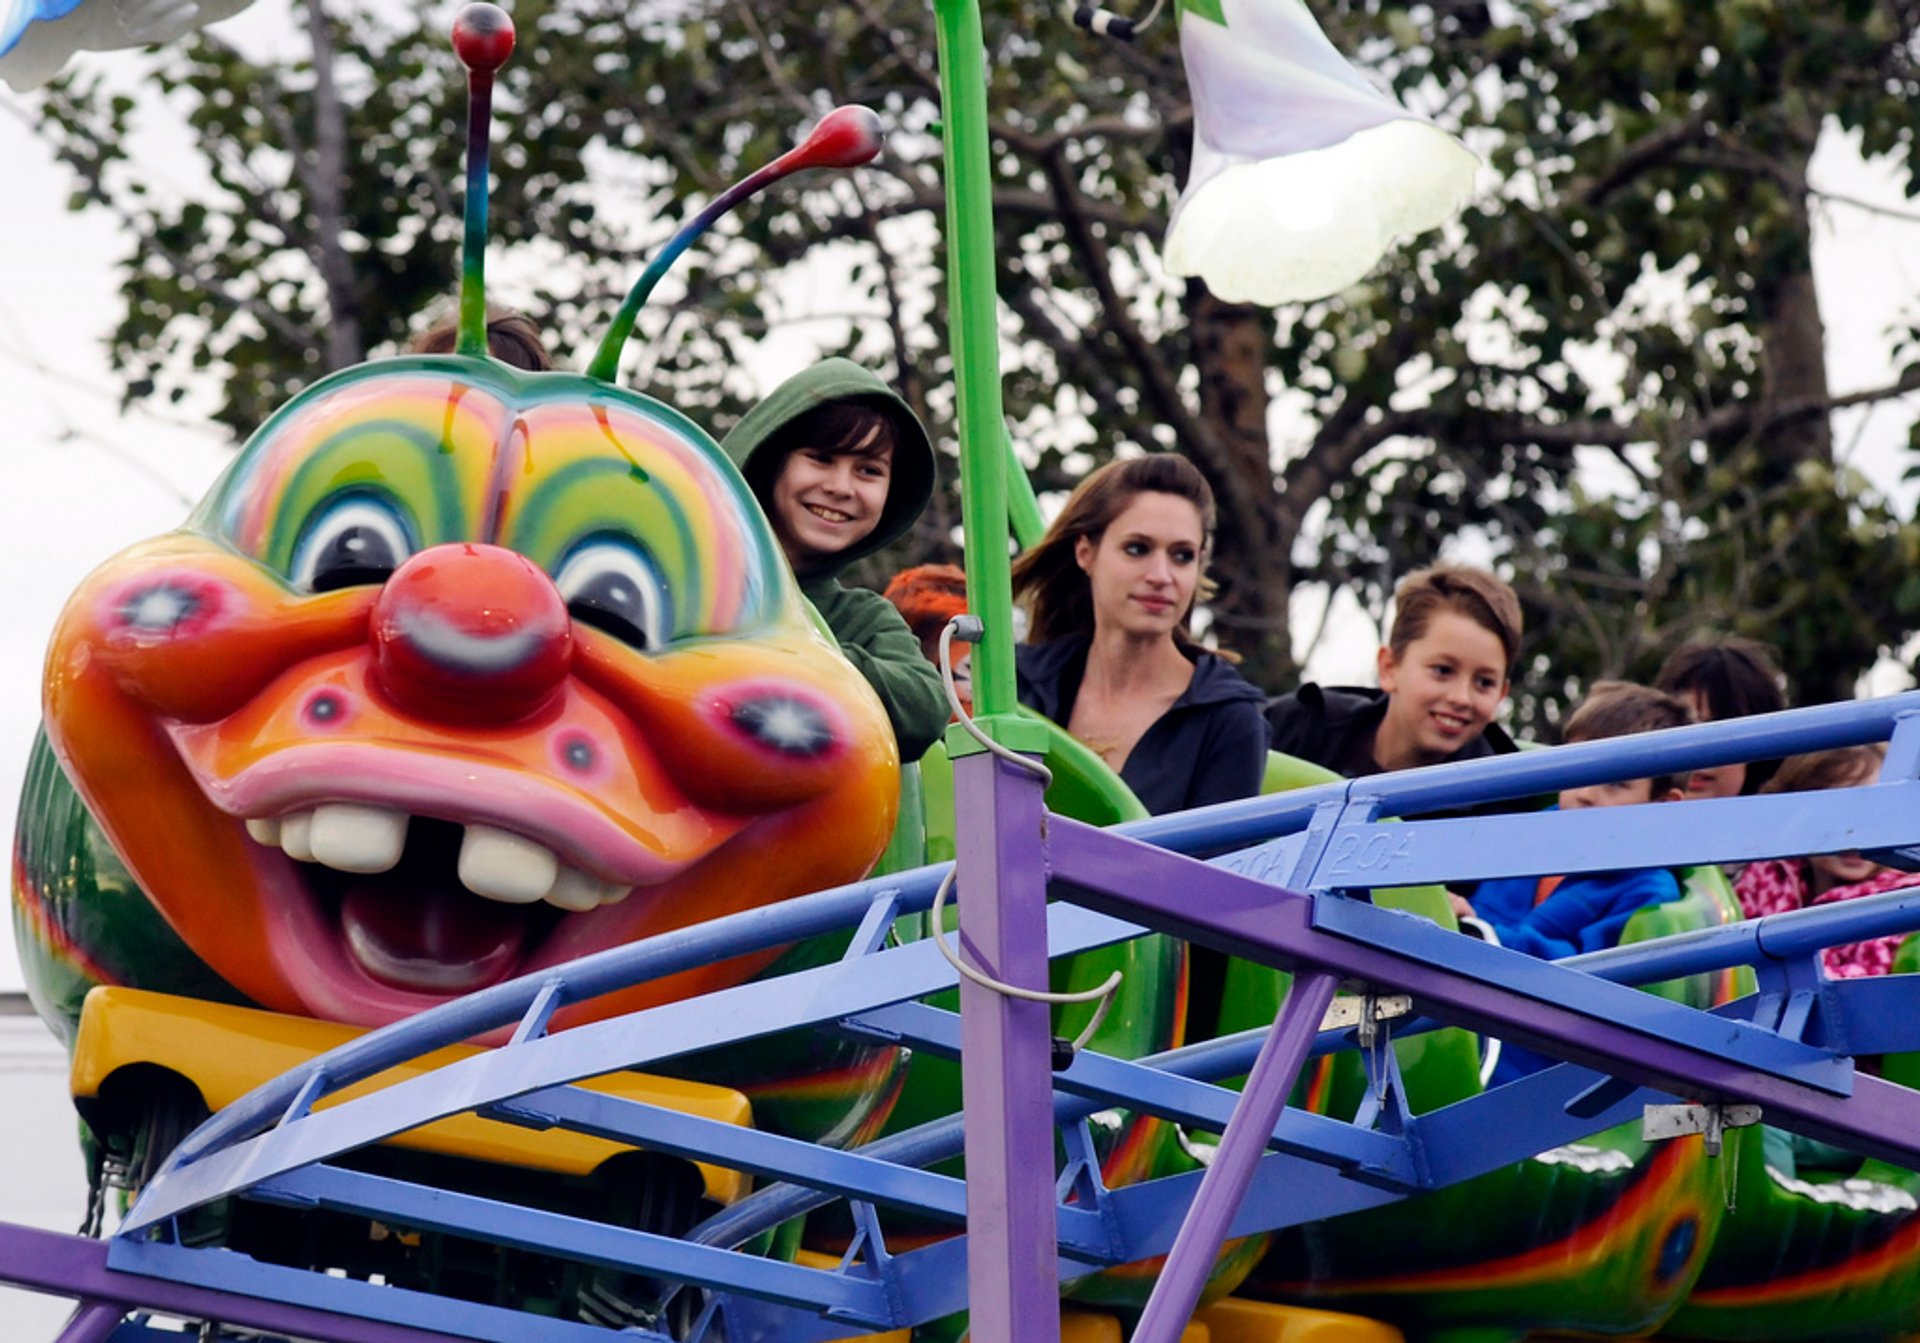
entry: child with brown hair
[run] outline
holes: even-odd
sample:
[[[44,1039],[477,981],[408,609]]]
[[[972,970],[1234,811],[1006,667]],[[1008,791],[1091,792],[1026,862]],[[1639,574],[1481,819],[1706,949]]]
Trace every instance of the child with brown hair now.
[[[1377,654],[1379,688],[1303,686],[1270,702],[1267,712],[1275,750],[1321,765],[1350,778],[1513,751],[1513,741],[1492,722],[1508,690],[1510,671],[1519,654],[1522,629],[1521,607],[1512,587],[1488,571],[1462,565],[1442,564],[1408,575],[1395,590],[1396,612],[1387,643]]]
[[[942,633],[951,620],[967,611],[965,571],[952,564],[925,564],[902,570],[889,581],[882,595],[897,608],[920,643],[924,656],[937,670],[940,664],[939,647]],[[950,658],[957,695],[963,707],[971,713],[970,645],[955,641],[950,648]]]
[[[1758,861],[1748,864],[1735,882],[1735,893],[1745,914],[1752,918],[1920,885],[1920,874],[1891,869],[1852,851],[1796,858]],[[1803,792],[1868,785],[1876,781],[1885,756],[1885,745],[1873,744],[1816,752],[1788,758],[1761,791],[1767,793]],[[1825,949],[1821,957],[1829,977],[1860,977],[1888,973],[1905,934]]]
[[[513,309],[491,307],[487,313],[486,337],[489,355],[522,371],[547,371],[555,367],[538,327],[530,317]],[[458,314],[448,314],[408,342],[407,352],[419,354],[449,354],[455,352],[458,340]]]
[[[1492,930],[1500,944],[1547,960],[1615,946],[1631,917],[1645,907],[1677,900],[1682,893],[1676,874],[1664,868],[1603,873],[1502,879],[1482,883],[1469,900],[1457,895],[1451,897],[1457,915],[1475,917]],[[1675,697],[1647,686],[1604,680],[1595,684],[1568,722],[1564,737],[1570,745],[1683,726],[1693,721],[1689,708]],[[1557,804],[1562,811],[1680,800],[1684,795],[1678,776],[1660,775],[1585,785],[1561,791]],[[1548,1066],[1552,1060],[1506,1041],[1489,1084],[1497,1086]]]
[[[1783,676],[1772,649],[1757,641],[1737,636],[1708,634],[1689,639],[1665,659],[1653,684],[1689,704],[1698,722],[1711,722],[1783,710],[1787,707]],[[1749,795],[1759,791],[1781,763],[1775,760],[1740,763],[1696,770],[1688,776],[1685,786],[1689,798]]]
[[[888,714],[903,761],[918,761],[945,730],[949,712],[941,681],[894,605],[872,589],[844,585],[838,576],[859,560],[883,549],[907,533],[931,497],[935,482],[935,453],[927,431],[909,405],[876,375],[847,359],[830,357],[787,379],[740,420],[721,444],[758,500],[800,585],[847,657],[872,687]]]
[[[1679,898],[1678,879],[1664,868],[1566,876],[1512,878],[1483,882],[1469,900],[1453,896],[1456,914],[1475,916],[1493,929],[1502,945],[1547,959],[1615,946],[1629,918],[1641,908]],[[1605,680],[1596,684],[1569,720],[1565,735],[1567,743],[1596,741],[1686,725],[1694,720],[1688,707],[1673,696],[1646,686]],[[1561,811],[1679,800],[1684,794],[1675,776],[1661,775],[1563,789],[1557,802]]]

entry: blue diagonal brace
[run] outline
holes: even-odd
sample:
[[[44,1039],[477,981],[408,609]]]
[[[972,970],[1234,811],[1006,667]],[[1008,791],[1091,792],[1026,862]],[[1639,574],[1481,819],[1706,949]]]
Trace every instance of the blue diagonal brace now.
[[[1215,1132],[1225,1130],[1240,1097],[1237,1092],[1144,1065],[1082,1050],[1068,1069],[1055,1074],[1056,1091]],[[1323,1116],[1289,1109],[1276,1122],[1270,1146],[1385,1187],[1409,1193],[1424,1187],[1405,1141]],[[921,1004],[903,1004],[859,1017],[918,1047],[951,1058],[958,1051],[958,1027],[953,1015]]]
[[[287,1173],[256,1186],[252,1195],[269,1201],[355,1213],[415,1229],[441,1231],[614,1268],[725,1289],[818,1312],[846,1322],[881,1327],[895,1325],[878,1284],[840,1274],[689,1243],[663,1235],[333,1167],[313,1166]]]
[[[476,1339],[515,1343],[560,1336],[527,1331],[519,1313],[283,1269],[270,1269],[238,1255],[158,1246],[138,1246],[110,1267],[108,1242],[0,1222],[0,1282],[122,1311],[141,1309],[191,1319],[217,1319],[236,1326],[329,1343],[464,1343]],[[186,1259],[221,1262],[226,1272],[203,1277],[184,1271]],[[364,1311],[362,1304],[366,1293],[378,1294],[386,1313]],[[578,1325],[570,1338],[581,1338]]]

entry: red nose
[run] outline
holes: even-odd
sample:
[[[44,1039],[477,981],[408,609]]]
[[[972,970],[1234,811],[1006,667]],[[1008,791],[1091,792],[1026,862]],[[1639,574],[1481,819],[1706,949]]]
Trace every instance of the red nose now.
[[[564,602],[550,578],[521,554],[486,544],[460,543],[436,546],[412,556],[389,577],[374,608],[370,633],[376,681],[396,706],[425,717],[467,723],[509,723],[533,715],[550,704],[561,688],[572,654],[571,622]]]

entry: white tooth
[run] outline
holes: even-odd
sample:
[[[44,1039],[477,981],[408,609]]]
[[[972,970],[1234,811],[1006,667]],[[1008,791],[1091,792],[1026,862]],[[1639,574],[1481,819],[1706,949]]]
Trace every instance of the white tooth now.
[[[630,888],[622,884],[602,879],[572,867],[562,867],[553,886],[546,894],[545,901],[562,909],[574,912],[583,912],[624,897]]]
[[[524,836],[482,825],[467,825],[458,864],[459,879],[468,889],[484,897],[508,903],[530,903],[540,901],[554,885],[559,872],[558,858],[551,850]]]
[[[311,842],[311,832],[314,812],[308,811],[286,815],[282,820],[280,834],[280,844],[289,857],[301,862],[312,862],[314,857]]]
[[[263,846],[280,847],[282,824],[280,818],[274,817],[246,818],[246,829],[252,839]]]
[[[409,817],[399,810],[349,803],[325,803],[313,812],[309,843],[316,861],[343,872],[372,874],[387,871],[397,865],[405,846]]]

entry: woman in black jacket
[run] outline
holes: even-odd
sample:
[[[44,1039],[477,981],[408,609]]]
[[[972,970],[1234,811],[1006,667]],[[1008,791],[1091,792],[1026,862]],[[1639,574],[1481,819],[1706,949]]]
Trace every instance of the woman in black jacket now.
[[[1221,655],[1201,649],[1190,636],[1191,605],[1202,590],[1215,513],[1213,497],[1204,477],[1183,456],[1158,454],[1112,463],[1085,478],[1039,544],[1019,557],[1013,568],[1013,593],[1028,609],[1030,642],[1015,650],[1020,701],[1059,723],[1111,765],[1150,812],[1158,814],[1257,794],[1264,774],[1268,738],[1261,695]]]

